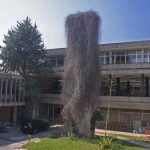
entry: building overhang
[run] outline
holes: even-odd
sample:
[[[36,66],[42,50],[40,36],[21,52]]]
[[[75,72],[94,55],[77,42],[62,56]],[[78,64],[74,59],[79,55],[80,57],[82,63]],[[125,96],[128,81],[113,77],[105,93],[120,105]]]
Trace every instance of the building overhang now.
[[[109,98],[111,103],[110,108],[121,109],[125,109],[142,110],[150,110],[150,97],[139,97],[123,96],[110,96],[112,97],[106,96],[100,96],[98,97],[97,98],[97,107],[103,108],[107,108],[108,106]],[[54,104],[63,104],[61,97],[61,95],[59,94],[42,94],[41,97],[40,103],[41,101],[41,103]]]

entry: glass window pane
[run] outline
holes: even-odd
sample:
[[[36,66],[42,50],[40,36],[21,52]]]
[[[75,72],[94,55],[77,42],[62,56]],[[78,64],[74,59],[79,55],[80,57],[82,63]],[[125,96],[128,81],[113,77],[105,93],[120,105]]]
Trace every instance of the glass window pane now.
[[[109,64],[109,57],[105,57],[106,60],[106,64]]]
[[[100,64],[109,64],[109,52],[101,52],[99,57],[100,61]]]
[[[121,64],[125,64],[125,56],[121,56],[120,63]]]
[[[56,67],[56,57],[50,57],[50,65],[54,67],[55,65]]]
[[[105,64],[104,57],[100,57],[100,64]]]
[[[145,50],[144,53],[144,62],[147,62],[145,63],[149,62],[149,50]]]
[[[64,65],[64,57],[62,56],[57,56],[57,66],[60,67]]]
[[[116,56],[116,64],[120,64],[120,56]]]
[[[130,64],[135,63],[136,63],[136,51],[131,51],[133,52],[127,52],[126,57],[126,63],[130,63],[128,64],[132,63]]]

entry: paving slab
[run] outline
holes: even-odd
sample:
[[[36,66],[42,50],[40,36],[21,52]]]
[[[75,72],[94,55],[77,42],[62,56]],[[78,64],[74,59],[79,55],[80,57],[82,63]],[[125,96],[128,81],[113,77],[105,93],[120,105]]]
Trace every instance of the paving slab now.
[[[29,139],[29,135],[25,134],[22,133],[19,126],[15,127],[10,127],[9,131],[5,133],[0,133],[0,150],[21,150],[21,148],[24,144],[28,143]],[[31,141],[39,142],[41,138],[49,137],[55,135],[60,135],[61,131],[60,127],[54,126],[52,126],[48,131],[44,131],[39,133],[35,135],[31,135]]]

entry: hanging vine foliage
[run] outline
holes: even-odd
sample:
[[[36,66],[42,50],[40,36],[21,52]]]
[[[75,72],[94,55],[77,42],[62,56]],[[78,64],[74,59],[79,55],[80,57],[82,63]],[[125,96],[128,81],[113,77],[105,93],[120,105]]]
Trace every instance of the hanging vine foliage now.
[[[96,12],[90,11],[88,12],[81,12],[74,14],[69,15],[66,20],[67,47],[66,55],[66,59],[65,63],[64,72],[63,95],[62,93],[64,107],[62,113],[64,119],[65,125],[64,129],[65,133],[72,131],[76,132],[75,134],[81,137],[90,137],[93,135],[90,122],[91,118],[96,106],[96,98],[100,91],[99,86],[100,88],[100,82],[98,50],[99,32],[99,24],[102,22]],[[71,125],[74,124],[74,126]]]

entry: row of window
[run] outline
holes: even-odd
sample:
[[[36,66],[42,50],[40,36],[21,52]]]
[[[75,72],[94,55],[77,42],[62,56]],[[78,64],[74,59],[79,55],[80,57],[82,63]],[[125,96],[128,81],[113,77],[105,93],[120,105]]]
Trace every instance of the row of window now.
[[[110,53],[111,52],[101,52],[99,58],[101,64],[127,64],[144,63],[149,63],[150,61],[150,50],[138,51],[140,50],[133,50],[135,51],[125,52],[127,51],[121,52],[112,52],[111,56]],[[46,60],[52,65],[50,66],[57,67],[62,67],[64,64],[64,56],[51,56]]]
[[[50,56],[47,60],[50,64],[52,67],[62,67],[64,64],[64,56]]]
[[[149,63],[150,61],[150,50],[146,50],[143,52],[144,51],[139,51],[133,50],[135,51],[125,52],[112,52],[112,55],[110,55],[110,52],[102,52],[100,55],[100,63],[103,64],[111,64],[109,63],[116,64],[128,64],[143,63]]]

